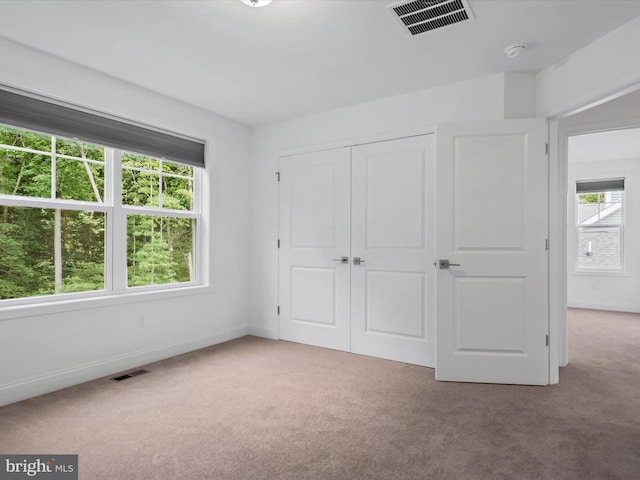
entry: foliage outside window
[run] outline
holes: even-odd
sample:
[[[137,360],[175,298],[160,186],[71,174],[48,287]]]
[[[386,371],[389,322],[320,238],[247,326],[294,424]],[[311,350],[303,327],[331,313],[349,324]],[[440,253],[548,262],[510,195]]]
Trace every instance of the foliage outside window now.
[[[125,152],[122,155],[122,202],[127,213],[127,278],[129,287],[192,281],[194,277],[193,254],[194,223],[196,218],[191,215],[184,217],[175,212],[167,217],[166,210],[189,212],[193,209],[194,195],[194,167]]]
[[[197,220],[199,216],[196,199],[196,168],[164,160],[147,157],[115,149],[4,126],[0,126],[0,299],[5,300],[67,293],[121,291],[127,288],[193,282],[197,279],[194,258]]]
[[[586,192],[589,182],[583,182],[584,186],[576,196],[577,226],[577,270],[582,271],[603,271],[618,272],[623,270],[624,220],[624,189],[617,189],[604,191]]]

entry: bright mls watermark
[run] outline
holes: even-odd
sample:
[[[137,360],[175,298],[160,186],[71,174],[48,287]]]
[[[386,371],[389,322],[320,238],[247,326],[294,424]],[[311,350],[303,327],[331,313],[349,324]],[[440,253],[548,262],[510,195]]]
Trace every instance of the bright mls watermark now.
[[[4,455],[0,454],[0,480],[36,479],[59,480],[78,480],[78,455]]]

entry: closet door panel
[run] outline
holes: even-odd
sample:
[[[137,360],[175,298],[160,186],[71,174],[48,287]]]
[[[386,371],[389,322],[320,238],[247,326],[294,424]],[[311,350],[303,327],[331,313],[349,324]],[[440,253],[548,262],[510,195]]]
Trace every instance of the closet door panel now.
[[[432,136],[421,136],[353,147],[352,155],[352,215],[351,350],[356,353],[434,367],[434,254],[433,245],[434,165],[432,153]]]
[[[350,267],[348,261],[342,262],[342,256],[349,258],[350,240],[350,148],[341,148],[280,158],[279,213],[279,335],[281,339],[336,349],[350,351]]]

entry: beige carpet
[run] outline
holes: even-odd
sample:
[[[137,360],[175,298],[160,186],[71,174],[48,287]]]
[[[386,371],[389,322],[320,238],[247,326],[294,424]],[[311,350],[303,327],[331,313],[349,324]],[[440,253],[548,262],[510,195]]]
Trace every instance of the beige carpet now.
[[[78,453],[81,480],[120,479],[230,479],[386,479],[539,479],[640,479],[640,315],[574,310],[570,314],[572,364],[561,371],[561,385],[544,387],[436,383],[431,369],[285,342],[247,337],[147,366],[150,373],[119,382],[104,379],[0,408],[0,453]]]

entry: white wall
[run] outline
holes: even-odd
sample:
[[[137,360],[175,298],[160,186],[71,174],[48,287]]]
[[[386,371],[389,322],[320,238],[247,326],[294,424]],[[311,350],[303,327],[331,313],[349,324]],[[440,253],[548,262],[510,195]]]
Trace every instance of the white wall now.
[[[252,230],[251,234],[252,298],[251,318],[253,333],[275,338],[277,334],[277,314],[277,184],[274,173],[278,167],[278,157],[280,153],[297,149],[309,149],[325,145],[344,145],[405,136],[411,134],[433,132],[435,123],[452,121],[492,120],[528,114],[527,105],[533,106],[533,82],[519,76],[512,84],[510,75],[499,74],[406,95],[393,97],[256,128],[252,133],[251,172],[251,196]],[[505,104],[505,99],[519,89],[523,96],[512,108]],[[510,85],[510,95],[505,95],[505,84]]]
[[[574,268],[575,242],[570,241],[575,235],[575,221],[573,204],[569,204],[568,251],[568,303],[570,307],[636,312],[640,312],[640,238],[640,221],[638,221],[640,209],[640,184],[636,183],[640,180],[640,157],[632,159],[608,159],[604,158],[600,161],[574,162],[569,163],[569,185],[574,185],[575,181],[594,178],[613,178],[626,177],[625,186],[627,228],[626,235],[627,273],[617,275],[576,273]]]
[[[0,58],[9,59],[0,65],[0,83],[140,122],[206,140],[206,179],[210,192],[205,198],[204,208],[211,256],[205,258],[211,287],[190,295],[172,297],[168,295],[132,298],[123,303],[120,299],[81,302],[81,309],[56,306],[25,311],[0,309],[0,405],[134,367],[149,362],[247,334],[248,262],[247,258],[249,226],[248,203],[249,131],[245,127],[202,110],[82,67],[5,40],[0,40]],[[137,317],[144,314],[146,326],[138,329]]]
[[[640,87],[640,63],[638,59],[638,45],[640,45],[640,16],[581,49],[562,61],[539,72],[536,76],[537,93],[536,104],[537,117],[554,117],[572,112],[591,104],[599,102],[624,90]]]

